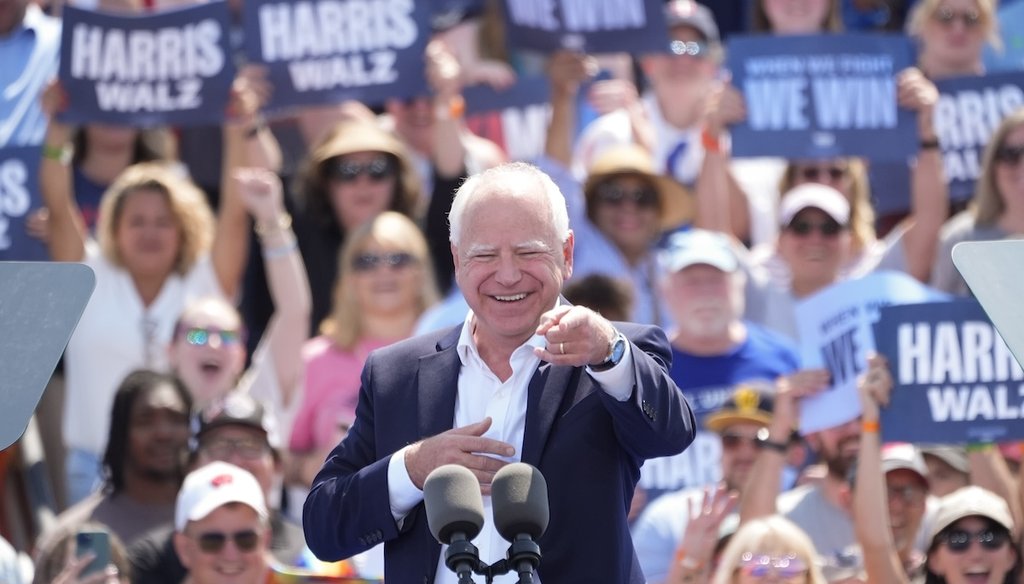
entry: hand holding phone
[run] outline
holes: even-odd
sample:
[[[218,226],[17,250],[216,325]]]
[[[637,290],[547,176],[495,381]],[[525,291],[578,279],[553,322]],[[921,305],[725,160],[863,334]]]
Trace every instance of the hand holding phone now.
[[[111,562],[110,541],[108,532],[100,530],[81,530],[76,535],[76,557],[81,557],[88,553],[94,554],[94,558],[89,563],[79,574],[84,577],[104,571]]]

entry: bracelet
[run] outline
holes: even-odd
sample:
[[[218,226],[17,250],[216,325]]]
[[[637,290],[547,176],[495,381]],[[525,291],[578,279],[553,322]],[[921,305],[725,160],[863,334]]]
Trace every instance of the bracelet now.
[[[43,158],[53,160],[65,165],[70,163],[72,155],[72,149],[70,145],[55,146],[44,144],[42,147],[42,154]]]
[[[940,143],[937,137],[934,137],[929,139],[921,139],[919,143],[919,150],[936,150],[940,148]]]
[[[994,443],[970,443],[965,446],[966,452],[984,452],[992,450],[994,447]]]
[[[701,143],[706,152],[717,153],[722,152],[720,137],[709,132],[706,126],[701,132]]]
[[[466,108],[465,101],[462,95],[455,95],[448,99],[447,105],[440,104],[435,107],[435,118],[439,120],[457,120],[463,117]]]
[[[674,560],[684,572],[681,575],[681,582],[684,584],[690,584],[698,581],[697,578],[703,573],[704,567],[704,563],[687,556],[685,550],[680,546],[676,551]]]
[[[277,216],[272,222],[268,223],[257,221],[254,225],[254,231],[261,238],[269,234],[289,230],[292,225],[292,216],[286,212]]]
[[[266,248],[262,249],[262,255],[265,260],[272,260],[288,256],[298,249],[297,242],[293,237],[288,242],[276,247]]]
[[[880,422],[876,420],[872,421],[866,420],[862,422],[862,432],[867,433],[878,433],[880,430]]]

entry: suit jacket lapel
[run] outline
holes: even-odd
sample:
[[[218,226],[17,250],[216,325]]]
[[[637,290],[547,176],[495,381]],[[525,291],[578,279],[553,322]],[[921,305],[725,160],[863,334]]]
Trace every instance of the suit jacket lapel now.
[[[575,368],[567,366],[555,366],[543,361],[529,383],[523,450],[521,460],[536,467],[539,466],[541,456],[553,424],[559,413]]]
[[[435,435],[453,428],[459,370],[461,365],[455,345],[462,329],[458,326],[453,332],[440,340],[437,344],[437,352],[420,358],[418,374],[418,430],[420,439]]]

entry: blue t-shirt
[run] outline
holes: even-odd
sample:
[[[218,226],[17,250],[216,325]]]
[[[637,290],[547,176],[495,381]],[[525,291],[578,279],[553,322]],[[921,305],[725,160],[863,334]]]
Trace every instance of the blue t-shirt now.
[[[647,492],[649,502],[664,492],[717,482],[720,478],[721,444],[716,434],[702,430],[704,416],[720,408],[738,384],[745,383],[772,385],[777,378],[800,369],[797,348],[788,339],[757,325],[747,322],[747,339],[728,353],[715,356],[699,356],[684,352],[672,346],[673,358],[670,374],[675,383],[682,389],[697,419],[698,432],[694,443],[682,453],[674,456],[647,460],[642,468],[640,484]]]

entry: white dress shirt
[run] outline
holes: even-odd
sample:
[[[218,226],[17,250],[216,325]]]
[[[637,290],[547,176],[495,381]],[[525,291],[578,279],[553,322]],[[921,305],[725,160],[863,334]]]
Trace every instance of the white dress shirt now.
[[[459,375],[454,418],[454,427],[462,427],[490,417],[492,422],[484,437],[506,442],[515,448],[515,455],[501,458],[508,462],[520,462],[524,436],[529,384],[540,362],[532,349],[546,347],[544,336],[534,335],[514,351],[510,360],[512,374],[504,383],[493,373],[480,356],[472,336],[475,325],[475,317],[471,310],[464,323],[456,349],[462,365]],[[406,447],[395,453],[389,462],[388,487],[392,514],[400,525],[409,511],[423,500],[423,492],[411,482],[405,464]],[[604,391],[619,401],[629,399],[634,382],[631,350],[627,342],[627,350],[619,364],[604,372],[587,371],[600,385]],[[504,558],[510,544],[500,536],[494,525],[490,495],[483,498],[485,525],[473,542],[478,549],[480,561],[490,565]],[[439,584],[457,584],[459,578],[444,564],[447,546],[443,544],[434,583]],[[495,584],[513,584],[519,580],[515,572],[494,578]]]

